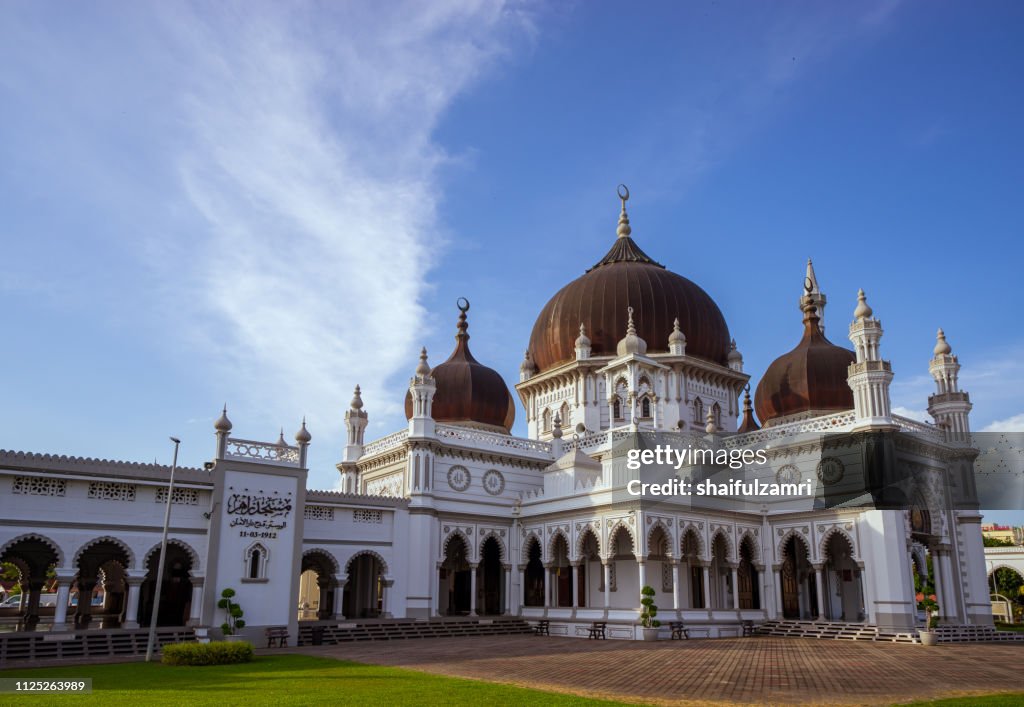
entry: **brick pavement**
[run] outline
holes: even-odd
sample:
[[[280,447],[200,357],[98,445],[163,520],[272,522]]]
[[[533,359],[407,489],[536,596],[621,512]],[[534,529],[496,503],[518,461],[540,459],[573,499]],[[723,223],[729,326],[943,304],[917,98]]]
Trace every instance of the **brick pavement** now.
[[[482,636],[458,638],[356,643],[296,649],[304,653],[577,694],[659,704],[754,703],[836,703],[877,704],[1004,691],[1024,691],[1024,644],[950,644],[931,647],[916,645],[778,638],[718,639],[650,643],[527,636]]]

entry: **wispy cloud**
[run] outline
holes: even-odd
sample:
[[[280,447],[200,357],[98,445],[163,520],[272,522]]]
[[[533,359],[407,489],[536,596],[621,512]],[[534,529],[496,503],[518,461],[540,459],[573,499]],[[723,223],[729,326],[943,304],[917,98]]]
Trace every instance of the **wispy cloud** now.
[[[984,427],[981,431],[986,432],[1024,432],[1024,412],[1001,420],[997,420]]]

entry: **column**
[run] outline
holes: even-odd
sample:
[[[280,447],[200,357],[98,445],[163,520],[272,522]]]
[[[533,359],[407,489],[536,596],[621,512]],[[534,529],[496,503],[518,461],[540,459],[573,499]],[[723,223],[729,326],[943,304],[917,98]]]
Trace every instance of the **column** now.
[[[702,572],[703,588],[704,592],[704,608],[710,610],[712,605],[711,600],[710,577],[710,562],[701,562],[700,564]]]
[[[815,583],[817,599],[818,613],[817,621],[825,621],[825,612],[824,610],[826,598],[823,592],[822,569],[822,564],[816,563],[812,565],[815,573]]]
[[[579,595],[580,577],[580,570],[579,572],[580,563],[578,562],[570,565],[570,569],[572,581],[571,585],[572,601],[572,608],[574,611],[579,608],[579,603],[578,599]]]
[[[345,620],[344,609],[344,589],[347,583],[347,575],[343,574],[334,575],[335,583],[335,587],[334,604],[332,608],[333,614],[333,619],[341,621]],[[437,578],[435,576],[435,584]]]
[[[67,610],[70,594],[70,588],[75,576],[72,569],[70,574],[57,574],[57,593],[53,625],[52,630],[57,631],[67,628]]]
[[[673,585],[673,609],[677,611],[680,609],[680,573],[679,562],[675,560],[671,561]]]
[[[43,579],[30,578],[28,582],[28,599],[26,611],[24,618],[25,630],[34,631],[39,621],[39,608],[41,596],[41,591],[44,583]],[[25,590],[23,579],[23,593]]]
[[[512,575],[511,571],[513,567],[509,564],[503,564],[502,566],[505,583],[504,581],[503,614],[506,615],[512,615],[512,606],[513,602],[512,597],[512,583],[511,581]]]
[[[76,627],[82,629],[87,628],[91,617],[91,606],[92,596],[97,580],[95,577],[90,579],[84,580],[79,576],[78,586],[79,591],[75,623]],[[154,606],[154,612],[159,608]]]
[[[781,565],[772,565],[772,570],[774,578],[775,611],[775,618],[782,619],[784,614],[783,605],[783,592],[781,572]]]
[[[125,615],[124,628],[139,628],[138,614],[141,592],[141,586],[145,579],[144,574],[140,576],[129,570],[128,575],[125,579],[127,586],[126,608]],[[81,594],[79,600],[81,603]]]
[[[547,609],[552,606],[551,595],[551,565],[544,565],[544,608]]]
[[[646,576],[646,572],[645,559],[637,557],[637,561],[638,567],[639,585],[641,590],[647,585]]]
[[[389,618],[392,616],[391,607],[391,589],[394,583],[394,579],[383,578],[381,583],[382,603],[381,616],[384,618]]]
[[[928,549],[932,559],[932,563],[936,600],[940,609],[940,616],[944,616],[946,603],[945,598],[945,578],[942,572],[941,562],[941,553],[937,546],[933,546]]]
[[[202,606],[204,583],[204,577],[200,576],[191,577],[192,587],[192,591],[190,607],[190,615],[186,625],[191,627],[202,626]],[[320,601],[323,604],[325,594],[322,591]]]
[[[527,586],[525,574],[525,565],[517,565],[516,569],[520,579],[520,607],[526,607],[527,590]]]
[[[471,581],[471,589],[470,616],[478,616],[477,605],[477,572],[479,565],[478,563],[470,563]]]
[[[607,611],[610,607],[610,591],[611,593],[610,584],[610,567],[607,560],[602,562],[604,585],[604,609]]]
[[[731,568],[731,584],[733,609],[739,611],[740,608],[738,586],[738,569],[736,565],[732,563]]]

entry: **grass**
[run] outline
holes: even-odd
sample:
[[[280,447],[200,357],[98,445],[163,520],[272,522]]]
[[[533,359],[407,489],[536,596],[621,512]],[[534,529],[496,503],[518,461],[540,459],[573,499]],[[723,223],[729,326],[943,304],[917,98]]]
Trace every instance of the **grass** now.
[[[931,701],[915,702],[904,705],[901,707],[918,707],[926,705],[937,705],[943,707],[973,707],[977,705],[985,707],[1018,707],[1024,703],[1024,693],[1006,693],[987,695],[947,698]]]
[[[995,628],[1000,631],[1024,632],[1024,623],[1020,623],[1010,624],[999,622],[995,622]]]
[[[134,705],[271,705],[349,704],[540,705],[605,705],[622,704],[569,695],[478,681],[433,675],[409,670],[315,657],[287,655],[258,656],[252,663],[201,667],[169,666],[158,663],[130,663],[10,670],[0,671],[0,678],[93,678],[92,695],[48,695],[0,694],[0,705]]]

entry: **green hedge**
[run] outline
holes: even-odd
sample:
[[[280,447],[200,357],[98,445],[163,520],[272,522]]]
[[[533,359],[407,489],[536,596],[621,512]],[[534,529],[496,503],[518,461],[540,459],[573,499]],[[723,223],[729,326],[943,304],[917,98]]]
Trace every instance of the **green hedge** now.
[[[217,641],[208,643],[179,643],[166,645],[162,649],[162,662],[169,665],[188,665],[192,666],[215,665],[248,662],[253,659],[253,645],[248,642],[238,642]]]

